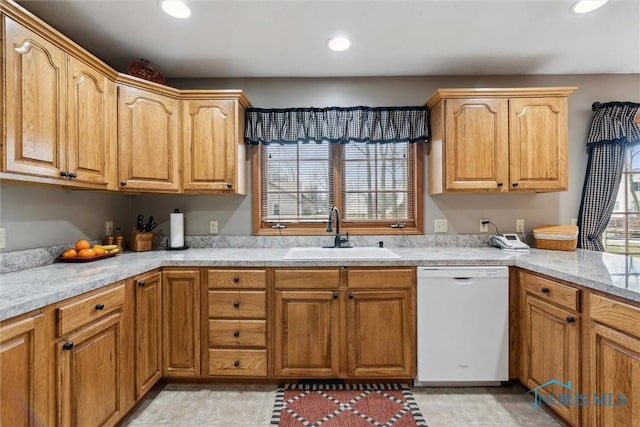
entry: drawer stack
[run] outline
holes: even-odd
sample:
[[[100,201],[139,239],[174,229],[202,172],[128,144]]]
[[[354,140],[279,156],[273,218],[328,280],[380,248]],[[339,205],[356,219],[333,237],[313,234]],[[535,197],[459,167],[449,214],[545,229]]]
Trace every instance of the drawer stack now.
[[[266,269],[210,269],[207,276],[208,290],[208,376],[267,376],[267,368]]]

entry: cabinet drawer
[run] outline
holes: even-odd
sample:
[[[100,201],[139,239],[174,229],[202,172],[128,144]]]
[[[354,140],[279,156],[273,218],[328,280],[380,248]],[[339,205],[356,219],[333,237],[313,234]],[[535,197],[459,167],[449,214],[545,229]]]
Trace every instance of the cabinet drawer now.
[[[122,283],[117,286],[108,290],[65,304],[57,309],[57,323],[58,337],[77,329],[119,309],[125,304],[125,285]]]
[[[591,294],[589,297],[589,310],[592,321],[593,320],[634,336],[640,338],[640,307],[630,305],[597,295]]]
[[[208,317],[253,318],[264,319],[266,316],[266,293],[263,291],[209,291],[208,302]]]
[[[267,376],[267,350],[227,350],[209,349],[209,359],[208,374],[212,376]]]
[[[412,268],[380,269],[365,269],[349,268],[348,273],[348,286],[350,289],[359,288],[365,288],[369,289],[373,288],[396,289],[400,288],[404,289],[413,287],[416,271]]]
[[[572,310],[578,311],[579,303],[580,290],[539,276],[522,272],[521,277],[524,288],[527,292],[545,300],[547,300]]]
[[[209,319],[208,339],[209,347],[241,347],[245,346],[252,347],[266,347],[266,320],[231,320]]]
[[[275,287],[278,289],[337,289],[339,286],[339,270],[335,269],[328,270],[314,269],[300,269],[290,270],[282,269],[275,271]]]
[[[208,289],[222,288],[241,289],[266,289],[266,270],[262,269],[256,270],[247,270],[241,269],[237,270],[219,269],[209,269],[207,276]]]

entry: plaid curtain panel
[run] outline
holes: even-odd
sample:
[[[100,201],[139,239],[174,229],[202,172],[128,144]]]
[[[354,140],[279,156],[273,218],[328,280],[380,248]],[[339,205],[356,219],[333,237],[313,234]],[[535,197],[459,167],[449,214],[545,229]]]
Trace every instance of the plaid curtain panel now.
[[[429,137],[429,110],[425,107],[347,107],[267,109],[255,108],[247,109],[245,117],[245,142],[249,144],[290,143],[327,141],[331,143],[365,142],[372,143],[427,142]]]
[[[614,208],[625,160],[625,145],[640,141],[640,126],[634,122],[634,118],[640,108],[640,104],[625,102],[611,102],[609,103],[594,103],[592,108],[595,112],[591,125],[587,140],[589,155],[578,221],[579,227],[578,247],[585,249],[597,251],[604,251],[602,236],[607,226]]]

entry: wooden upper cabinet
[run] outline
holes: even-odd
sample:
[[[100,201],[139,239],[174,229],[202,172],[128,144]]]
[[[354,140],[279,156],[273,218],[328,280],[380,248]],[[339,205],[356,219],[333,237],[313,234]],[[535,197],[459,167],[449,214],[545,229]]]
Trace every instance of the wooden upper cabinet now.
[[[239,110],[239,101],[231,99],[195,99],[183,101],[182,123],[183,129],[183,187],[185,192],[218,192],[242,194],[246,194],[245,161],[245,152],[240,123],[244,116],[244,109]]]
[[[115,179],[116,151],[115,133],[117,128],[114,114],[115,110],[115,83],[100,72],[73,57],[69,56],[67,86],[68,107],[67,116],[67,172],[77,174],[75,180],[90,183],[106,185],[113,183]]]
[[[549,97],[547,98],[515,98],[509,100],[509,119],[510,187],[522,190],[567,190],[568,160],[568,121],[567,116],[568,106],[567,97]]]
[[[440,89],[426,102],[431,111],[431,140],[429,146],[429,194],[438,194],[448,192],[466,192],[567,191],[568,162],[568,96],[575,91],[575,87],[555,88],[479,89]]]
[[[147,90],[122,85],[118,87],[118,189],[127,191],[180,192],[179,114],[179,102],[177,98],[160,94]]]
[[[5,165],[4,171],[8,172],[45,177],[60,178],[60,173],[65,168],[65,116],[66,112],[65,51],[5,16],[5,36],[4,45],[6,72],[5,120],[6,130]]]

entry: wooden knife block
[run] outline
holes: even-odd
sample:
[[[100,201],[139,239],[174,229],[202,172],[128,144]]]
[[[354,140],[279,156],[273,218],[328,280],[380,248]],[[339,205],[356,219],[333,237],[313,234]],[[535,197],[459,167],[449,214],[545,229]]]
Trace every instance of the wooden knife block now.
[[[153,233],[147,232],[143,232],[133,231],[130,238],[129,247],[131,250],[139,252],[142,251],[150,251],[152,248],[152,243]]]

